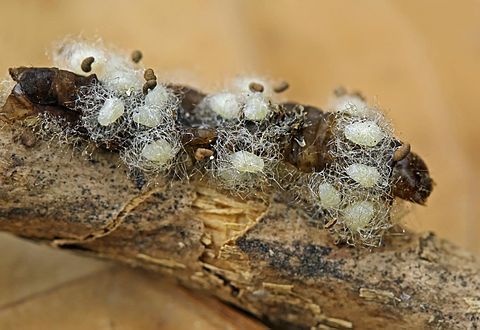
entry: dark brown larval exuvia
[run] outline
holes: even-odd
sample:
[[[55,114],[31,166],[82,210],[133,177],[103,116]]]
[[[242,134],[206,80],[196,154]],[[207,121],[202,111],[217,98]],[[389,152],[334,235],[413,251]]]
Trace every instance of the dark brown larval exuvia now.
[[[2,117],[8,119],[18,119],[44,112],[64,118],[69,122],[79,122],[80,114],[76,113],[74,105],[81,88],[99,82],[95,75],[84,76],[55,68],[34,68],[21,67],[10,69],[11,76],[17,83],[3,110]],[[285,117],[295,112],[300,112],[302,119],[295,122],[290,131],[291,136],[282,137],[282,153],[285,161],[293,165],[303,172],[322,171],[331,161],[331,156],[328,151],[332,133],[331,128],[333,119],[332,114],[311,106],[306,106],[296,103],[285,103],[279,105],[279,109],[272,117],[272,121],[280,121]],[[423,205],[432,191],[432,182],[426,164],[419,156],[408,149],[400,160],[396,161],[392,151],[392,192],[394,196]],[[180,110],[177,117],[178,125],[183,134],[183,143],[195,161],[195,153],[198,148],[214,151],[214,145],[216,137],[215,128],[200,128],[191,122],[192,114],[198,104],[204,99],[205,95],[187,86],[171,86],[170,86],[180,100]],[[30,109],[30,112],[14,113],[12,103],[20,103]]]

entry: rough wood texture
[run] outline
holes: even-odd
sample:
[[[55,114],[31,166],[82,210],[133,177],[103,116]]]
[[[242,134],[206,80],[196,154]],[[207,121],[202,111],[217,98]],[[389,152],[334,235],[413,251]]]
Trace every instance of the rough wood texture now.
[[[0,229],[64,249],[76,250],[169,274],[188,287],[203,289],[277,326],[352,328],[424,328],[428,327],[471,328],[480,325],[480,265],[475,257],[430,234],[421,236],[409,233],[389,238],[385,247],[373,251],[334,246],[325,232],[315,227],[301,211],[282,203],[281,195],[268,205],[255,201],[243,201],[227,196],[198,182],[158,182],[139,191],[120,166],[115,153],[97,151],[89,160],[79,152],[40,141],[25,139],[26,130],[16,125],[4,125],[0,131]]]
[[[172,330],[190,329],[219,330],[231,329],[244,330],[254,330],[267,329],[259,322],[214,298],[193,290],[187,290],[160,274],[93,259],[19,239],[5,233],[0,233],[0,250],[5,252],[0,259],[0,329],[26,329],[73,330],[96,329],[123,330],[149,330],[153,329]]]

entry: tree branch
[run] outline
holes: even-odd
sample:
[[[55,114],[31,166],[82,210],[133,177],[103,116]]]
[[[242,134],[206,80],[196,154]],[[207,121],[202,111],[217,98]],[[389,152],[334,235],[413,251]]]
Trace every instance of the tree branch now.
[[[13,119],[0,129],[0,230],[67,250],[79,251],[168,274],[187,287],[204,290],[257,316],[276,326],[325,329],[330,328],[472,328],[480,325],[480,267],[478,259],[457,247],[430,234],[420,235],[412,233],[387,237],[384,247],[372,250],[335,245],[327,233],[312,222],[307,214],[284,201],[281,195],[275,195],[268,205],[255,199],[243,200],[208,187],[204,181],[159,181],[139,189],[126,173],[115,152],[98,149],[88,158],[67,146],[61,149],[37,138],[30,130]],[[15,100],[16,113],[29,113],[28,104]]]

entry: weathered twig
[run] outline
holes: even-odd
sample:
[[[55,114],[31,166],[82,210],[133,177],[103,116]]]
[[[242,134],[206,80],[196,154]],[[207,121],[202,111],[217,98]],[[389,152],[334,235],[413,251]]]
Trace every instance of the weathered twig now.
[[[88,158],[69,148],[53,150],[49,144],[39,140],[27,129],[14,120],[0,129],[0,230],[43,242],[59,248],[80,251],[169,274],[188,287],[203,289],[277,326],[332,328],[472,328],[480,324],[480,264],[475,257],[431,234],[419,235],[410,233],[388,237],[385,246],[374,251],[335,245],[325,231],[318,229],[302,211],[286,203],[280,193],[274,196],[268,205],[260,201],[234,198],[208,187],[201,181],[158,181],[139,190],[136,184],[128,178],[115,153],[98,149]],[[15,99],[10,104],[19,114],[27,105]]]

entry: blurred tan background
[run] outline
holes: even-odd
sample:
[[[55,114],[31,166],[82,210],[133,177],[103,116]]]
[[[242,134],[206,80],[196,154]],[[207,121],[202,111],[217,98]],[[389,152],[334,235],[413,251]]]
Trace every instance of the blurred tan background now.
[[[28,65],[50,65],[45,54],[51,44],[69,34],[101,37],[106,41],[127,50],[140,49],[144,52],[144,63],[155,68],[158,76],[210,88],[239,73],[255,73],[289,81],[292,86],[287,95],[290,99],[319,106],[326,103],[333,89],[339,85],[358,90],[383,107],[393,121],[399,136],[412,144],[412,148],[425,159],[437,184],[427,207],[413,207],[407,221],[409,226],[417,231],[431,230],[476,253],[480,253],[480,134],[480,1],[353,0],[309,1],[282,0],[138,1],[43,1],[1,1],[0,46],[2,50],[0,69],[3,76],[9,66]],[[77,278],[82,278],[101,268],[103,276],[137,278],[147,288],[155,282],[139,273],[116,268],[108,271],[112,266],[47,250],[1,235],[2,255],[0,259],[0,327],[8,318],[7,313],[21,305],[13,303]],[[5,286],[10,288],[10,295],[5,296]]]

